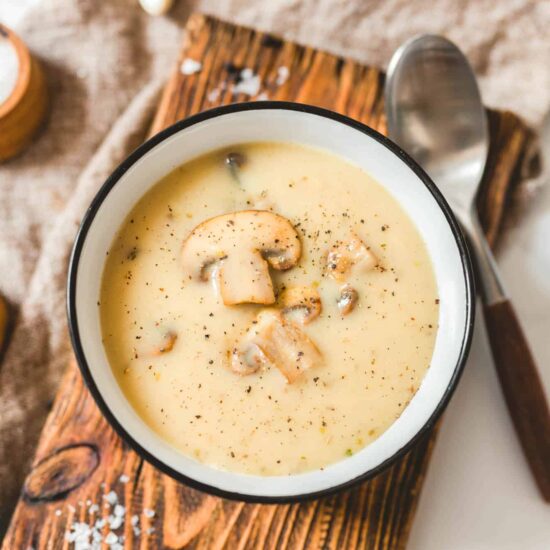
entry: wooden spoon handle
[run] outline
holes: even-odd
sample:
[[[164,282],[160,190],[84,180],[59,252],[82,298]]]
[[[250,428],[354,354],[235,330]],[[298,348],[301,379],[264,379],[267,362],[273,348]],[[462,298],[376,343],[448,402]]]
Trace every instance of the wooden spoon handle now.
[[[550,503],[550,413],[543,385],[538,374],[535,363],[511,302],[506,300],[496,303],[484,305],[485,320],[495,365],[506,402],[520,442],[537,484],[545,500]]]

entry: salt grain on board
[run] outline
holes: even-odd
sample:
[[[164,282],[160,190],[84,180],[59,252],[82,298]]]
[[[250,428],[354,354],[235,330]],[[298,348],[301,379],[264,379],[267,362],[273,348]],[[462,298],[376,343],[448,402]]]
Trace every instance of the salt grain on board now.
[[[81,549],[89,547],[90,543],[90,537],[92,533],[92,529],[87,523],[81,522],[75,522],[72,526],[71,531],[65,534],[65,539],[69,542],[75,543],[75,549],[81,550]]]
[[[185,75],[191,75],[200,72],[202,68],[202,64],[199,62],[190,58],[186,58],[182,63],[180,67],[181,73]]]
[[[130,480],[129,476],[123,474],[119,477],[119,481],[124,484],[128,483],[129,479]]]
[[[220,90],[219,88],[215,88],[208,93],[207,98],[210,103],[216,102],[220,95]]]
[[[131,522],[133,529],[134,534],[135,536],[139,536],[141,532],[141,530],[138,526],[139,520],[139,516],[135,515],[134,514],[131,518]]]
[[[261,86],[261,81],[260,76],[256,74],[250,68],[246,68],[241,71],[239,76],[239,80],[233,88],[233,94],[237,94],[242,93],[249,96],[255,96],[259,93]]]
[[[288,79],[290,73],[288,67],[284,66],[280,66],[277,71],[276,84],[279,86],[283,85]]]
[[[120,516],[109,515],[107,519],[111,530],[115,530],[119,528],[123,523],[124,519]]]
[[[114,515],[120,517],[124,516],[126,511],[125,507],[119,504],[117,504],[114,509]],[[154,516],[154,511],[153,514]]]
[[[106,505],[110,507],[113,505],[113,513],[106,518],[98,518],[92,525],[79,521],[72,522],[70,529],[65,534],[65,538],[75,550],[100,550],[106,546],[113,550],[123,550],[125,538],[122,533],[127,516],[127,508],[118,502],[118,496],[113,490],[102,497],[108,501]],[[135,514],[129,518],[135,538],[142,534],[139,515]],[[88,510],[89,515],[95,514],[100,508],[97,504],[88,499],[85,504],[90,504]],[[144,507],[143,513],[146,518],[153,518],[156,514],[154,510]],[[149,535],[155,532],[155,526],[150,526],[142,533]],[[108,525],[108,533],[103,536],[103,530]],[[58,508],[55,515],[61,515],[62,511]],[[67,505],[69,509],[75,510],[73,506]]]
[[[113,505],[117,503],[118,502],[118,498],[117,494],[113,491],[111,491],[107,494],[102,497],[111,505]]]
[[[118,536],[114,533],[112,531],[108,533],[104,540],[105,543],[109,545],[112,545],[118,542]]]

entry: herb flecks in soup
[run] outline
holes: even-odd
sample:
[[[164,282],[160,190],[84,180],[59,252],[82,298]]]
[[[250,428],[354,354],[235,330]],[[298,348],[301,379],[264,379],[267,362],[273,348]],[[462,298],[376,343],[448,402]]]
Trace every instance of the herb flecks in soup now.
[[[100,301],[104,345],[116,379],[135,410],[157,434],[185,454],[217,468],[262,475],[292,474],[323,467],[357,452],[381,435],[400,415],[417,390],[429,366],[437,330],[438,314],[436,286],[429,255],[414,225],[391,195],[359,168],[327,152],[291,144],[257,142],[215,152],[183,165],[166,177],[141,199],[123,224],[107,256]]]

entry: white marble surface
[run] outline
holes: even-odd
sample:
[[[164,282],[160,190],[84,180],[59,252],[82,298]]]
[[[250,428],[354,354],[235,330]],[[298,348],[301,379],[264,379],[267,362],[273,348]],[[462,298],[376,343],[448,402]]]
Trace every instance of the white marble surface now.
[[[460,385],[447,410],[428,473],[410,539],[409,550],[548,550],[550,546],[550,507],[540,498],[523,457],[505,407],[491,359],[482,322],[478,322],[470,358]],[[545,185],[518,228],[509,233],[498,260],[502,269],[503,277],[529,339],[548,393],[550,394],[550,247],[550,185]],[[15,26],[27,7],[41,0],[0,0],[0,16],[7,24]],[[545,158],[550,166],[550,116],[545,126]]]

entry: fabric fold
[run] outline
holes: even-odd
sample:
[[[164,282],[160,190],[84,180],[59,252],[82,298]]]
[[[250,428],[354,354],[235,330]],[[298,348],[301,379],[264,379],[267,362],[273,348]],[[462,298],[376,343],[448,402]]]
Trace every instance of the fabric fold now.
[[[119,118],[85,168],[66,207],[57,218],[45,240],[17,320],[13,335],[0,372],[0,473],[1,501],[0,518],[6,518],[17,497],[21,483],[33,457],[33,451],[51,401],[60,378],[69,361],[70,349],[66,326],[65,301],[65,286],[67,266],[72,243],[81,220],[89,204],[101,185],[118,164],[143,141],[150,125],[162,83],[156,80],[147,84],[138,94]]]

